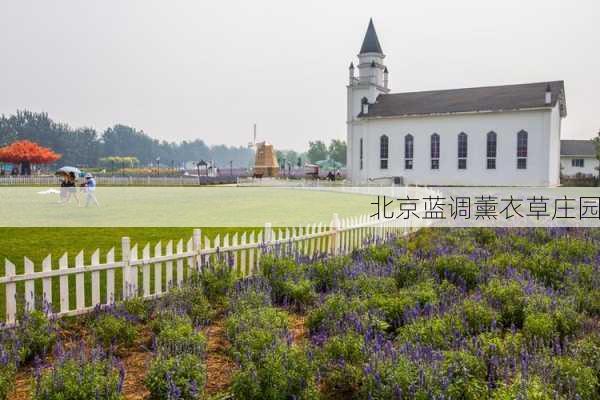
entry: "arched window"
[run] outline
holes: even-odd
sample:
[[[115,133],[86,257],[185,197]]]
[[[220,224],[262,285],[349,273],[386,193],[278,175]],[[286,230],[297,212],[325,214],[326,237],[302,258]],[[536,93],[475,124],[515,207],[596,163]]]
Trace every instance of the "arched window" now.
[[[468,142],[468,136],[462,131],[458,136],[458,169],[466,169],[467,167]]]
[[[410,134],[409,134],[405,136],[405,150],[404,148],[405,156],[405,169],[409,170],[413,168],[414,143],[414,139],[412,135]]]
[[[528,133],[522,129],[517,135],[517,169],[527,169],[528,144]]]
[[[359,167],[361,171],[363,168],[364,151],[363,144],[363,138],[360,138],[359,145]]]
[[[440,147],[440,136],[436,133],[435,133],[431,135],[430,151],[431,165],[431,169],[439,169]]]
[[[486,140],[487,146],[487,169],[496,169],[497,145],[497,134],[492,131],[487,134],[487,142]]]
[[[380,169],[388,169],[389,146],[389,139],[387,135],[382,135],[380,138]]]

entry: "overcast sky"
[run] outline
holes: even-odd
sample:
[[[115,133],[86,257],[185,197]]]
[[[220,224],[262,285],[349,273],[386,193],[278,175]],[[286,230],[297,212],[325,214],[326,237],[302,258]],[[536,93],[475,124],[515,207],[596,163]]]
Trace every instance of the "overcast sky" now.
[[[36,0],[0,0],[0,113],[9,114],[20,108],[48,112],[52,118],[76,126],[94,126],[99,132],[116,123],[128,124],[167,141],[200,138],[210,144],[244,145],[251,139],[252,123],[258,123],[258,139],[267,139],[279,148],[305,149],[308,140],[345,138],[345,120],[347,68],[359,50],[369,20],[372,16],[389,66],[392,91],[397,92],[557,80],[565,80],[568,116],[563,127],[563,138],[591,138],[600,127],[600,0],[506,0],[493,2],[477,0],[366,1],[342,0],[189,0]]]

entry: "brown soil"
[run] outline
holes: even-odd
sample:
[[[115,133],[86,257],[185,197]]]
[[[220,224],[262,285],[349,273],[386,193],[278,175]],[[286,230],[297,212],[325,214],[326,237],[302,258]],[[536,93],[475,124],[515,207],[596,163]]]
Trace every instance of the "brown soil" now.
[[[233,361],[229,358],[227,352],[230,344],[225,337],[223,324],[223,320],[219,320],[206,329],[208,344],[206,364],[207,370],[207,376],[206,393],[210,395],[224,391],[229,387],[233,374],[236,370],[236,366]]]
[[[299,343],[308,337],[308,332],[306,328],[306,317],[302,315],[290,313],[289,315],[290,321],[290,327],[294,344]]]

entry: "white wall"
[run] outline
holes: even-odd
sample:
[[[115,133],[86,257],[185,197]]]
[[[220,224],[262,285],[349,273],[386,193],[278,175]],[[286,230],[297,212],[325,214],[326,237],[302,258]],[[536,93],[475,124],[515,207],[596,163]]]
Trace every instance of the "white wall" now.
[[[598,176],[598,171],[597,169],[600,163],[597,159],[590,157],[565,156],[561,156],[561,163],[562,169],[561,171],[564,176],[574,176],[579,173],[583,174],[588,175]],[[572,167],[572,159],[584,159],[584,167]]]
[[[539,110],[495,113],[461,114],[442,116],[370,119],[353,121],[349,125],[348,140],[354,144],[351,151],[352,160],[350,170],[353,184],[365,183],[369,178],[401,176],[407,184],[433,185],[481,185],[504,186],[552,186],[559,184],[560,117],[556,108]],[[528,153],[527,170],[517,170],[517,133],[521,130],[528,131]],[[497,158],[495,170],[486,170],[486,134],[492,130],[497,133]],[[457,135],[464,131],[468,136],[467,170],[459,170],[457,158]],[[432,133],[440,134],[440,169],[431,170],[430,149],[430,137]],[[411,133],[414,138],[413,170],[404,170],[404,135]],[[386,171],[379,168],[379,137],[384,134],[389,137],[389,166]],[[364,141],[364,169],[359,171],[358,152],[358,143],[361,136]]]

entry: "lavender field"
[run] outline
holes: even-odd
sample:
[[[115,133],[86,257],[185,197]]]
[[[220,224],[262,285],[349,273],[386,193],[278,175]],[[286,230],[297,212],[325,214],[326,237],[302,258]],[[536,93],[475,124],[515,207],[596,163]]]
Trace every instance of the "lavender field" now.
[[[406,238],[393,238],[345,257],[307,259],[288,248],[267,249],[262,257],[260,274],[243,280],[236,277],[226,257],[192,278],[187,285],[156,301],[129,300],[84,318],[57,321],[39,312],[27,316],[19,330],[3,330],[0,353],[0,399],[238,399],[242,400],[319,399],[496,399],[600,399],[600,231],[589,229],[554,230],[542,229],[423,229]]]

